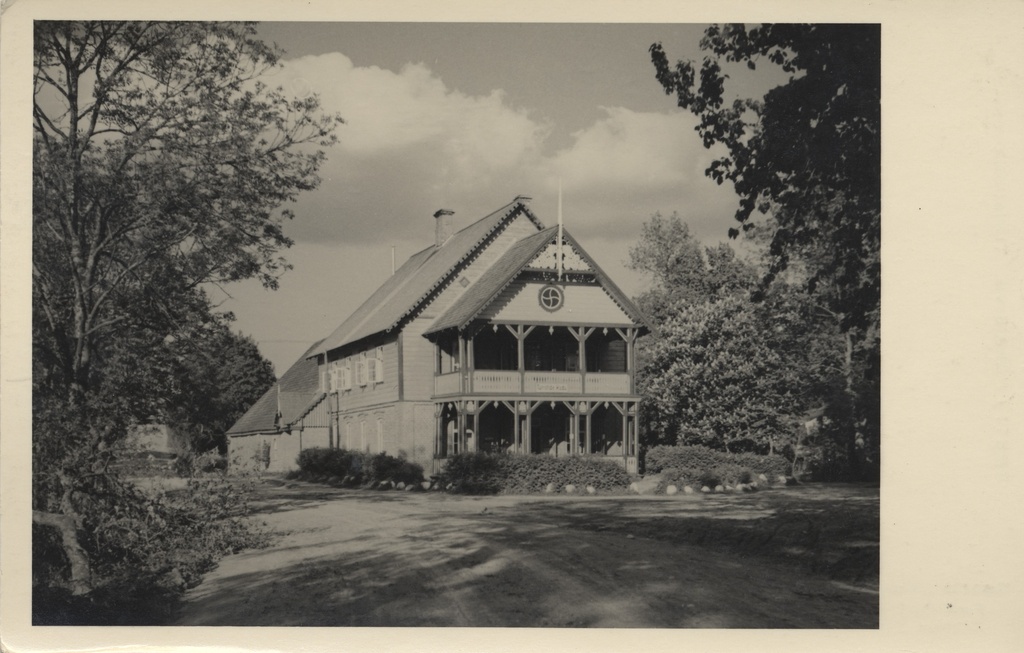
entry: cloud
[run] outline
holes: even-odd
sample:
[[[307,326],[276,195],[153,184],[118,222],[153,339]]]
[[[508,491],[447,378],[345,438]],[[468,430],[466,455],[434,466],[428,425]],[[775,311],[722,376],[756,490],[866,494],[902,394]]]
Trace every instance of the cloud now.
[[[693,131],[694,118],[685,112],[647,113],[620,107],[602,107],[603,117],[572,135],[569,147],[552,152],[548,140],[556,126],[527,108],[515,107],[500,88],[475,97],[449,87],[424,64],[407,64],[397,72],[373,66],[359,67],[343,54],[333,53],[288,61],[271,82],[300,97],[316,91],[326,110],[340,113],[347,122],[338,129],[339,143],[330,150],[321,171],[322,187],[298,200],[296,221],[285,230],[297,241],[375,246],[383,239],[428,244],[432,238],[432,213],[439,208],[455,209],[457,226],[463,226],[522,194],[535,196],[535,207],[546,222],[555,223],[558,178],[562,179],[566,196],[566,216],[572,215],[573,233],[579,237],[622,238],[632,242],[639,235],[639,225],[657,210],[667,214],[677,210],[693,223],[721,222],[731,214],[736,201],[728,189],[719,189],[702,175],[713,155],[703,148]],[[690,224],[700,234],[701,224]],[[716,230],[724,235],[727,225]]]

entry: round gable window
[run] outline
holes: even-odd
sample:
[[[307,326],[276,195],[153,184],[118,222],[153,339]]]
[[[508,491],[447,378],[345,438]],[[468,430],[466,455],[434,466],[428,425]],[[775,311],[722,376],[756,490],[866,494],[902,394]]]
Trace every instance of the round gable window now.
[[[542,288],[539,293],[539,303],[545,310],[553,312],[561,308],[564,302],[564,294],[561,288],[553,285],[549,285]]]

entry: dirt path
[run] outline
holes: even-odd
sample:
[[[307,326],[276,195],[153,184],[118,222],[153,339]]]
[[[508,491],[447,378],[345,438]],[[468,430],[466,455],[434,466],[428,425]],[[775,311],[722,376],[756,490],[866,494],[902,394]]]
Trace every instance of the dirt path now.
[[[270,528],[287,533],[270,548],[229,557],[197,587],[187,593],[177,625],[423,626],[877,628],[877,582],[835,582],[772,556],[749,557],[720,547],[679,543],[678,529],[702,519],[733,520],[739,529],[779,511],[770,504],[715,497],[462,497],[439,494],[359,492],[300,484],[292,488],[266,489],[264,516]]]

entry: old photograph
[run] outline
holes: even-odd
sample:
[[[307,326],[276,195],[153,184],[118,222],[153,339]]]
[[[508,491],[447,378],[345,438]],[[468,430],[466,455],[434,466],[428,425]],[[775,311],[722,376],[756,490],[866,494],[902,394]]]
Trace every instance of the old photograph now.
[[[32,624],[37,625],[874,629],[879,625],[881,182],[881,26],[877,24],[634,24],[95,21],[40,20],[34,23],[32,130]]]

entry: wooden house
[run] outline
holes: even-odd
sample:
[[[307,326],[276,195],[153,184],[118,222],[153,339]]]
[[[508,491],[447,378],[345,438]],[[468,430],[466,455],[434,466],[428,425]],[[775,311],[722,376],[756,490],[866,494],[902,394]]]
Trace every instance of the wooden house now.
[[[251,465],[271,471],[287,471],[296,467],[296,457],[302,449],[329,446],[329,419],[326,397],[320,386],[316,360],[306,357],[321,343],[316,343],[227,431],[230,466],[235,469]]]
[[[648,329],[640,312],[562,226],[546,227],[531,210],[523,196],[457,232],[453,230],[452,211],[435,212],[435,243],[412,256],[328,337],[310,349],[302,365],[314,364],[319,376],[315,394],[323,394],[328,419],[326,446],[402,455],[436,472],[448,456],[465,451],[528,453],[557,456],[600,455],[618,461],[630,471],[636,471],[638,402],[635,383],[634,341]]]

